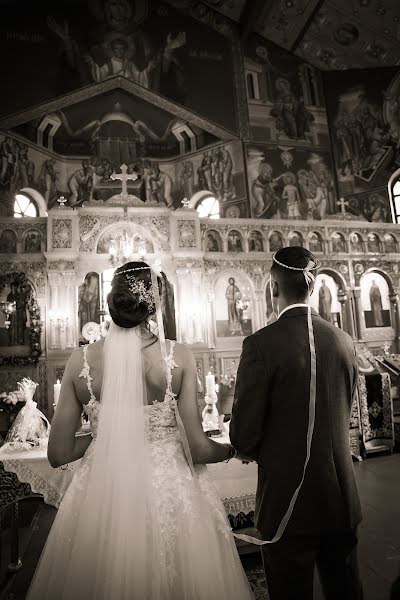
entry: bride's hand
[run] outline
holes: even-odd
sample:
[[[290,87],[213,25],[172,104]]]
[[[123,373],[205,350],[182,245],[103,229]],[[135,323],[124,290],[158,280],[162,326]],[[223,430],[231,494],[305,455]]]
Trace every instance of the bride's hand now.
[[[248,464],[255,461],[252,459],[244,455],[238,453],[235,458],[238,460],[239,460],[243,463],[241,464]]]

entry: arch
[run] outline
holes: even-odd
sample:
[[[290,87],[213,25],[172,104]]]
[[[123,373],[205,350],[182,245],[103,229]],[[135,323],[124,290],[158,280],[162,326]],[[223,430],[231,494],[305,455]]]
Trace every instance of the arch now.
[[[265,251],[265,239],[261,231],[254,229],[249,234],[248,240],[249,246],[249,252],[261,252]]]
[[[227,236],[227,248],[228,252],[243,252],[243,237],[240,231],[234,228],[233,228],[228,231]]]
[[[400,221],[400,168],[393,173],[389,179],[388,184],[388,193],[390,202],[391,214],[393,223],[398,224]]]
[[[33,227],[25,231],[22,240],[22,251],[25,253],[37,253],[41,252],[42,248],[42,233],[37,229]]]
[[[218,230],[212,229],[206,230],[203,238],[204,248],[205,252],[223,252],[223,244],[221,235]]]
[[[380,253],[381,251],[381,241],[380,237],[377,233],[373,232],[369,232],[367,235],[367,248],[368,252],[376,253]]]
[[[269,233],[268,238],[268,243],[269,251],[271,252],[275,252],[284,247],[284,237],[281,231],[277,230],[274,230]]]
[[[213,193],[204,195],[195,203],[195,208],[198,213],[200,218],[208,218],[215,219],[220,218],[220,203]]]
[[[365,275],[372,273],[376,273],[382,276],[386,281],[388,285],[389,291],[391,293],[395,293],[395,286],[391,276],[382,269],[378,267],[372,267],[370,268],[365,270],[360,277],[360,283]]]
[[[188,208],[195,209],[196,209],[197,205],[205,198],[209,196],[214,196],[213,192],[206,190],[201,190],[197,192],[193,194],[193,195],[190,199],[188,204]]]
[[[314,231],[309,232],[308,241],[309,248],[311,252],[319,253],[323,253],[324,251],[324,240],[320,232]]]
[[[0,253],[8,253],[12,254],[17,252],[17,237],[15,232],[11,229],[6,228],[1,231],[0,236]]]
[[[364,253],[364,242],[363,238],[360,233],[356,232],[351,232],[349,239],[350,248],[351,252],[360,253]]]
[[[347,293],[347,285],[342,276],[335,270],[329,267],[320,269],[318,272],[313,292],[310,298],[310,303],[320,315],[324,319],[342,329],[348,330],[348,326],[346,310],[344,310],[344,303],[348,300]]]
[[[104,236],[104,248],[107,244],[106,236],[109,234],[111,240],[111,235],[114,231],[116,234],[122,234],[126,232],[131,234],[131,236],[138,235],[145,241],[149,242],[152,246],[152,250],[147,250],[147,252],[153,252],[161,250],[159,240],[152,237],[149,233],[148,229],[138,224],[130,222],[120,221],[122,222],[113,223],[100,230],[95,239],[94,248],[93,252],[100,254],[107,254],[109,251],[103,252],[99,251],[99,243]]]
[[[364,319],[366,329],[371,329],[385,327],[395,328],[392,311],[391,300],[391,296],[395,294],[392,278],[384,271],[377,267],[372,267],[365,271],[360,278],[360,287],[361,293],[360,304]]]
[[[386,233],[388,234],[385,234],[383,239],[384,249],[386,253],[397,253],[398,251],[398,242],[395,236],[392,234]]]
[[[342,292],[343,292],[347,293],[348,289],[348,286],[346,281],[342,275],[337,271],[331,267],[321,267],[318,271],[318,275],[326,274],[330,276],[334,279],[336,284],[338,285],[338,289]]]
[[[337,253],[344,253],[347,251],[347,247],[346,240],[343,234],[339,231],[335,231],[331,233],[332,252]]]
[[[35,188],[25,187],[20,190],[20,193],[25,194],[31,197],[35,202],[37,206],[40,217],[44,217],[48,216],[47,213],[47,206],[44,198],[41,193],[34,189]]]
[[[289,240],[289,246],[299,246],[303,247],[304,245],[304,239],[302,234],[298,231],[291,231],[288,238]]]

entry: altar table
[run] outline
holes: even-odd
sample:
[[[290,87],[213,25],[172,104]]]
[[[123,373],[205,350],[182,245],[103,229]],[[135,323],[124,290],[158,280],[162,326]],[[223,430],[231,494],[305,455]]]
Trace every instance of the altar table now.
[[[47,449],[36,449],[16,453],[2,454],[0,458],[0,511],[8,506],[13,505],[11,560],[9,570],[14,571],[19,569],[22,565],[19,557],[18,538],[18,501],[31,496],[41,496],[46,503],[58,508],[63,496],[72,480],[75,470],[79,466],[80,460],[65,466],[54,469],[47,460]],[[214,483],[224,504],[231,526],[234,530],[252,527],[254,515],[257,474],[257,465],[253,463],[245,465],[238,461],[233,459],[228,463],[221,463],[208,465],[208,471]],[[227,442],[227,434],[223,435],[218,441]]]

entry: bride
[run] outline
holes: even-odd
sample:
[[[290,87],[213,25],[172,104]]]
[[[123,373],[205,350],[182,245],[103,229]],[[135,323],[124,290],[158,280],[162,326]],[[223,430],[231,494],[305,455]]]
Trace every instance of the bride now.
[[[112,321],[106,339],[74,351],[66,366],[59,402],[53,420],[48,449],[49,462],[55,467],[83,458],[63,499],[27,596],[28,600],[74,600],[81,598],[96,600],[250,600],[253,596],[239,559],[222,503],[207,476],[205,464],[227,460],[236,454],[231,444],[219,444],[208,438],[202,430],[197,403],[197,373],[193,356],[187,347],[164,339],[160,299],[160,281],[152,268],[142,262],[130,262],[116,270],[108,300]],[[80,421],[82,406],[91,423],[92,436],[74,436]],[[157,317],[158,337],[150,331],[149,318]]]

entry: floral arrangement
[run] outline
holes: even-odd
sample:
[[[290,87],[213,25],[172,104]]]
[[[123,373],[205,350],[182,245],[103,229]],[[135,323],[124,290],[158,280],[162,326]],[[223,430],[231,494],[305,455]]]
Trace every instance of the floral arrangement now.
[[[8,392],[3,391],[0,395],[0,411],[1,411],[7,414],[10,421],[13,421],[25,402],[32,398],[38,384],[34,382],[29,378],[24,378],[17,384],[19,389]]]
[[[220,385],[226,386],[227,387],[231,389],[234,385],[236,380],[235,376],[231,373],[227,373],[220,376]]]

